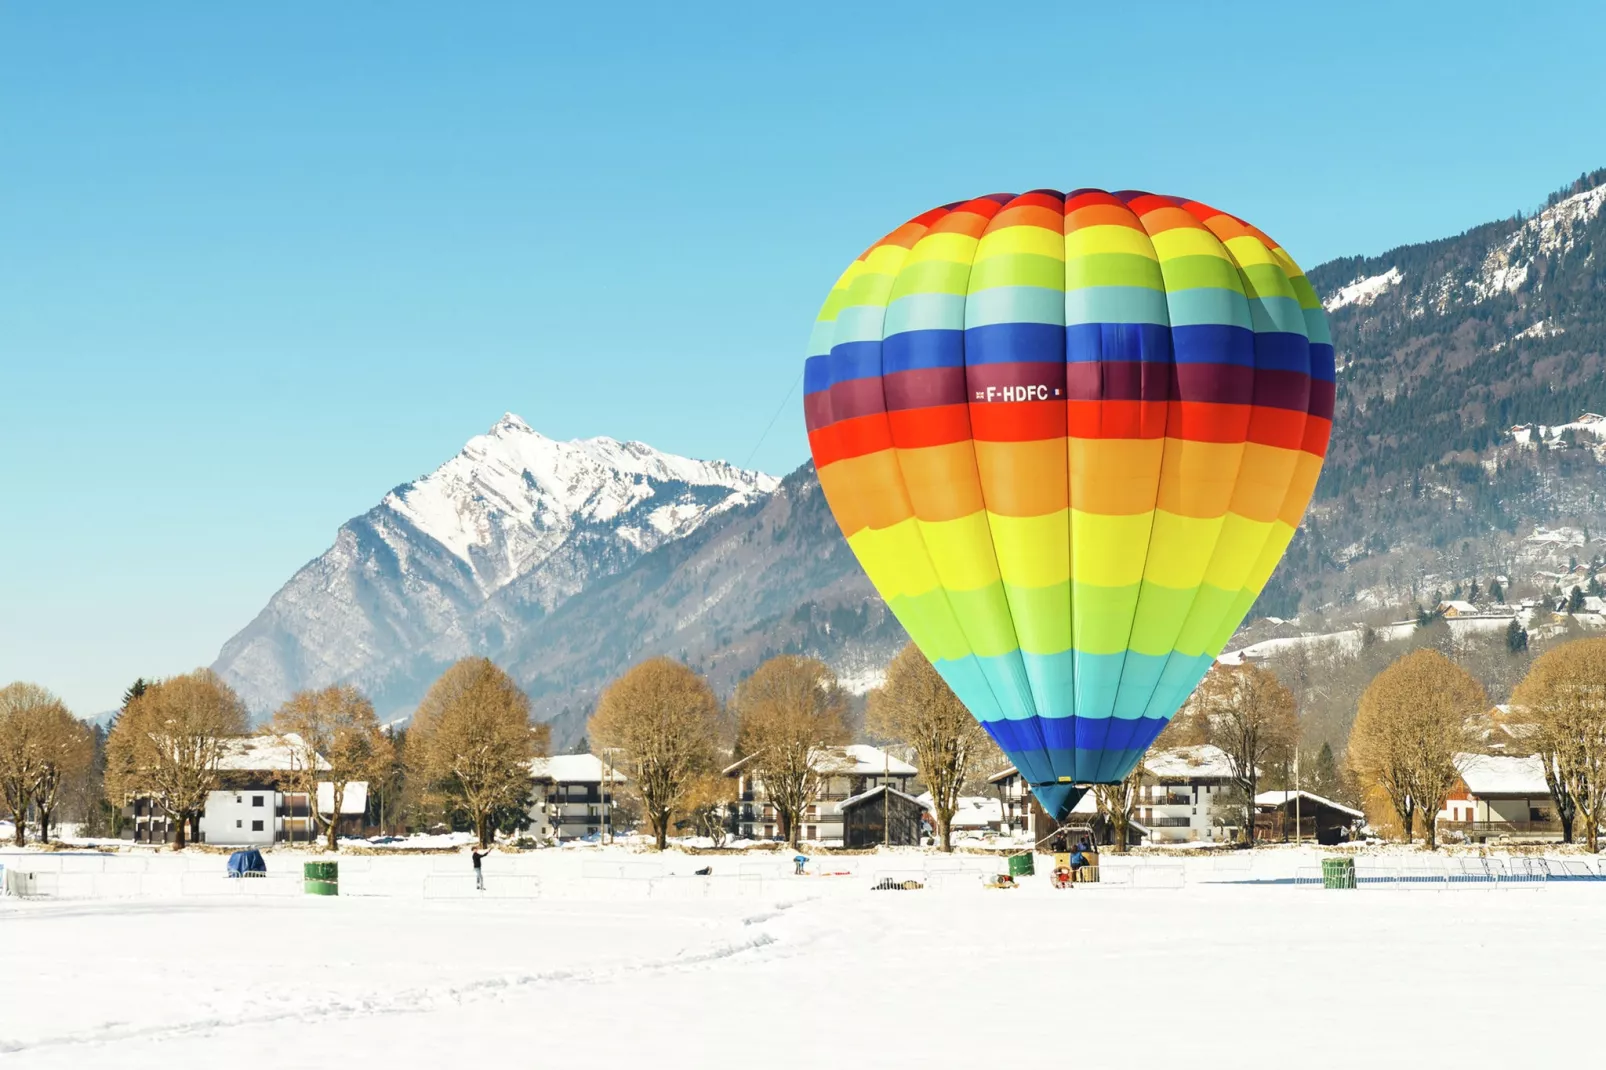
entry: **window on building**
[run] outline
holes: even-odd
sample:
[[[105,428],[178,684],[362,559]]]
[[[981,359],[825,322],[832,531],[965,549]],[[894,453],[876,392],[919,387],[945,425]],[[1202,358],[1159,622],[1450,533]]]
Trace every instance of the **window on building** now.
[[[235,799],[236,804],[239,804],[243,802],[242,796],[236,794]]]
[[[236,820],[236,828],[242,828],[244,823],[240,820]]]
[[[264,797],[260,795],[255,795],[252,799],[252,807],[262,807],[264,804]]]
[[[264,822],[261,820],[252,820],[252,832],[260,832],[264,831]]]

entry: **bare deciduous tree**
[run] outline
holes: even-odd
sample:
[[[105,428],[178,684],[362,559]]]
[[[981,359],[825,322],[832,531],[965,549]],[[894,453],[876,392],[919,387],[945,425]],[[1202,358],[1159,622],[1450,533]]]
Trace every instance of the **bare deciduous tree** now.
[[[1487,703],[1483,686],[1460,666],[1434,649],[1424,648],[1399,658],[1379,674],[1362,694],[1348,745],[1348,758],[1364,792],[1378,788],[1388,797],[1409,844],[1414,817],[1420,815],[1428,847],[1436,848],[1436,817],[1460,777],[1456,756],[1475,745],[1468,723],[1484,712]]]
[[[666,657],[657,657],[634,666],[605,690],[588,725],[588,735],[594,746],[620,750],[660,851],[666,847],[671,818],[684,804],[699,775],[710,771],[715,760],[719,715],[718,703],[707,681],[682,664]]]
[[[1144,771],[1143,766],[1141,762],[1120,782],[1113,784],[1099,784],[1092,787],[1099,813],[1104,821],[1108,822],[1112,837],[1111,846],[1115,854],[1125,853]]]
[[[829,668],[816,659],[784,654],[766,661],[738,687],[735,702],[738,719],[739,750],[751,756],[751,769],[775,809],[783,838],[795,849],[800,837],[799,818],[818,791],[819,748],[845,742],[848,734],[843,720],[848,702]]]
[[[1536,744],[1546,765],[1547,777],[1560,808],[1564,799],[1576,810],[1576,817],[1582,820],[1585,845],[1591,853],[1600,850],[1599,828],[1606,815],[1606,638],[1585,638],[1566,643],[1540,656],[1515,690],[1512,705],[1523,707],[1537,728]],[[1569,814],[1566,832],[1571,840],[1572,824]]]
[[[89,726],[75,717],[59,701],[39,711],[40,764],[32,792],[42,842],[49,842],[52,820],[60,804],[64,788],[83,776],[93,763],[95,754],[95,737]]]
[[[14,822],[14,844],[25,845],[27,816],[46,771],[50,752],[49,738],[58,715],[72,719],[58,698],[42,687],[27,682],[17,682],[0,689],[0,798]],[[42,820],[42,838],[48,839],[48,816]]]
[[[500,809],[527,805],[533,785],[529,761],[547,750],[551,727],[531,724],[529,700],[505,672],[485,658],[469,657],[450,666],[432,686],[415,713],[408,737],[408,755],[420,777],[470,817],[480,846],[489,845],[491,815]]]
[[[888,665],[885,684],[870,695],[866,726],[877,735],[909,744],[914,748],[922,777],[931,794],[939,845],[943,851],[951,851],[951,824],[962,791],[978,758],[987,753],[988,738],[983,728],[921,652],[911,642]]]
[[[1246,844],[1254,845],[1255,801],[1261,771],[1294,745],[1298,731],[1293,695],[1272,672],[1254,664],[1213,667],[1190,700],[1191,711],[1208,740],[1227,755],[1234,784],[1240,792]]]
[[[107,740],[107,791],[116,806],[129,797],[146,797],[176,822],[173,850],[183,850],[189,825],[199,820],[210,792],[218,786],[218,765],[228,741],[247,733],[246,707],[232,689],[210,670],[203,669],[148,685],[143,693],[130,701]]]
[[[337,850],[339,817],[349,784],[359,781],[374,784],[388,774],[391,757],[390,741],[381,731],[371,702],[355,687],[345,686],[297,693],[276,712],[271,728],[286,738],[296,760],[292,776],[296,789],[307,795],[314,818],[324,832],[328,850]],[[326,818],[318,805],[318,783],[325,781],[331,785],[331,812]]]

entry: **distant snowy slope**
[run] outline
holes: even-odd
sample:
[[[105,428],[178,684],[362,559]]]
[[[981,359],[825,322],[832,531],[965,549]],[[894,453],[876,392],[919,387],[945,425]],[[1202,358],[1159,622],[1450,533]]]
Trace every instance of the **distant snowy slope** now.
[[[641,443],[599,438],[570,442],[550,440],[510,413],[435,471],[386,495],[373,510],[342,525],[330,550],[301,569],[247,628],[226,643],[215,666],[259,713],[270,710],[296,689],[354,682],[373,694],[382,711],[408,709],[443,665],[469,653],[495,654],[523,622],[543,615],[599,577],[616,572],[644,553],[696,530],[712,517],[770,494],[780,480],[718,461],[701,461],[663,453]],[[494,610],[486,605],[497,592],[508,592]]]

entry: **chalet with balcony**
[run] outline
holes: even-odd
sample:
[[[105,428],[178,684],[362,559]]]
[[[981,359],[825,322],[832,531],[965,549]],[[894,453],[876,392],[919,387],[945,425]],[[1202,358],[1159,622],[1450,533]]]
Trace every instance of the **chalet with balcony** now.
[[[1363,812],[1307,791],[1274,790],[1258,793],[1255,798],[1256,812],[1256,838],[1261,841],[1292,840],[1330,845],[1348,841],[1356,835],[1366,819]]]
[[[812,763],[818,777],[819,790],[800,818],[800,839],[828,846],[844,846],[854,810],[871,804],[876,797],[895,814],[906,807],[897,795],[920,807],[908,789],[917,773],[915,767],[873,746],[857,744],[847,746],[816,748]],[[762,780],[750,770],[753,759],[751,755],[723,769],[724,775],[737,783],[733,825],[738,836],[748,839],[772,839],[781,835],[779,819],[763,788]],[[894,792],[890,801],[870,794],[885,786]],[[866,818],[865,827],[878,837],[881,830]]]
[[[563,841],[601,835],[613,836],[614,792],[629,779],[619,770],[593,754],[577,754],[537,758],[531,761],[533,788],[530,814],[532,831],[538,839]]]
[[[1437,816],[1440,835],[1459,835],[1474,843],[1503,837],[1559,840],[1563,832],[1539,756],[1484,755],[1462,754],[1455,759],[1461,779]]]

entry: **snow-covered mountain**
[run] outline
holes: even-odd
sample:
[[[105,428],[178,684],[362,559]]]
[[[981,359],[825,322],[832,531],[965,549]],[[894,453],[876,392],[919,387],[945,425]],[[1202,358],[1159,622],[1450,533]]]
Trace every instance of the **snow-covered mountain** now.
[[[510,413],[433,473],[389,492],[375,508],[340,527],[333,547],[297,572],[250,625],[226,643],[215,666],[258,712],[268,711],[297,689],[349,682],[366,689],[382,711],[409,709],[444,665],[473,652],[494,656],[519,632],[600,577],[620,571],[645,553],[695,531],[712,517],[770,494],[780,481],[763,473],[663,453],[641,443],[598,438],[563,443],[541,435]]]

